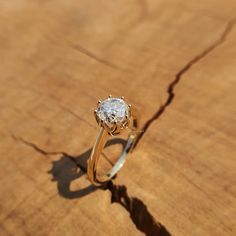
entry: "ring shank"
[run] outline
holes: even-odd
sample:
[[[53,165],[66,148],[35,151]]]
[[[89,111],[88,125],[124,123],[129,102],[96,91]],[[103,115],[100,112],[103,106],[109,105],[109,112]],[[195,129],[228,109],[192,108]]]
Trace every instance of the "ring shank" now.
[[[87,171],[88,177],[93,184],[96,185],[100,185],[106,182],[116,175],[119,170],[121,169],[124,164],[126,160],[127,154],[131,151],[133,146],[134,146],[137,136],[138,132],[136,131],[138,127],[138,123],[136,118],[133,118],[133,128],[129,135],[128,139],[124,148],[120,156],[117,161],[108,173],[102,176],[97,175],[97,167],[100,156],[104,147],[110,136],[108,132],[103,128],[101,128],[95,144],[92,151],[91,155],[88,161],[88,166]]]
[[[125,147],[116,163],[115,164],[112,168],[107,174],[107,177],[111,178],[122,168],[124,163],[125,163],[127,155],[131,149],[134,143],[135,137],[135,135],[131,134],[129,137]]]

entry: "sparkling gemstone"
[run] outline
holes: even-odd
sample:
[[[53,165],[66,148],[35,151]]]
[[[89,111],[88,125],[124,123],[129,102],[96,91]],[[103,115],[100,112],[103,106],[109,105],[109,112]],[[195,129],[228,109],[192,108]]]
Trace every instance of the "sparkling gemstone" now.
[[[121,122],[125,121],[126,117],[127,114],[128,116],[129,109],[127,104],[123,99],[117,98],[108,98],[100,103],[99,108],[98,106],[97,114],[100,119],[105,121],[108,125],[113,123],[116,122]]]

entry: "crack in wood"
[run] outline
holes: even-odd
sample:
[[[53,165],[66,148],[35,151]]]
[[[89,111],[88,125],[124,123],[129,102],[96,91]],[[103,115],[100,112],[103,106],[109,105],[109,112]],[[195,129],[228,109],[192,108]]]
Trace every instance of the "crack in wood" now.
[[[225,42],[226,38],[233,28],[236,22],[236,17],[228,22],[224,30],[218,39],[212,44],[207,48],[201,52],[188,62],[185,65],[176,75],[174,80],[170,83],[167,89],[167,93],[168,95],[166,100],[164,104],[160,106],[156,113],[154,113],[152,117],[146,121],[142,128],[143,133],[141,131],[139,135],[134,146],[134,148],[135,148],[143,136],[147,131],[149,128],[153,123],[155,121],[160,118],[160,117],[165,111],[168,106],[172,103],[175,96],[175,92],[174,91],[176,86],[180,81],[184,74],[192,68],[192,67],[209,54],[216,48]]]
[[[78,173],[68,164],[65,166],[65,158],[69,158],[82,172],[86,173],[87,168],[85,164],[79,163],[79,159],[85,161],[89,158],[91,150],[89,150],[77,157],[72,156],[64,152],[46,151],[39,147],[34,143],[27,141],[21,137],[17,137],[13,134],[10,134],[15,141],[19,141],[24,144],[32,148],[37,152],[45,156],[54,155],[62,155],[61,159],[52,163],[53,167],[48,173],[52,174],[53,178],[52,181],[57,181],[58,190],[60,195],[64,197],[69,199],[78,198],[85,196],[93,192],[97,189],[95,186],[91,185],[83,189],[76,191],[70,191],[69,187],[71,182],[75,179],[80,177],[82,174]],[[110,191],[111,195],[111,203],[116,203],[120,204],[123,208],[129,212],[130,218],[135,225],[138,230],[144,233],[148,236],[156,235],[159,236],[172,236],[163,225],[156,220],[148,210],[146,205],[143,202],[143,201],[135,197],[130,197],[127,192],[127,187],[124,185],[115,185],[113,181],[109,181],[106,185],[101,186],[100,189]],[[67,169],[62,168],[64,167]]]
[[[99,57],[90,51],[78,44],[74,45],[76,44],[70,44],[71,48],[72,48],[87,56],[100,63],[113,69],[123,70],[121,68],[114,64],[105,60],[105,59]]]
[[[11,136],[15,141],[19,141],[24,144],[31,147],[32,148],[36,151],[45,156],[54,155],[61,155],[65,156],[75,163],[82,171],[86,173],[87,171],[87,170],[84,166],[79,164],[76,160],[74,156],[68,154],[68,153],[61,151],[46,151],[44,150],[34,143],[30,142],[26,140],[21,137],[17,137],[13,134],[11,134]]]
[[[125,185],[116,185],[111,181],[109,181],[106,186],[104,190],[108,189],[111,193],[111,203],[116,203],[120,204],[123,208],[129,212],[131,220],[135,225],[138,230],[142,232],[147,236],[171,236],[171,235],[164,226],[160,223],[156,221],[156,220],[149,211],[147,207],[143,202],[143,201],[138,198],[134,197],[130,197],[127,192],[127,189]]]

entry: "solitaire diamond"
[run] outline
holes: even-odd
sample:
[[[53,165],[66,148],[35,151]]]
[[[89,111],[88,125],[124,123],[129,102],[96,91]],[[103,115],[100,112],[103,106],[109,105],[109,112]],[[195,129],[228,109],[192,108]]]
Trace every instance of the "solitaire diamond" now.
[[[129,108],[127,104],[123,99],[119,98],[108,98],[100,103],[97,111],[97,115],[101,121],[102,120],[107,123],[105,124],[111,125],[115,122],[121,123],[125,121],[127,116],[129,115]]]

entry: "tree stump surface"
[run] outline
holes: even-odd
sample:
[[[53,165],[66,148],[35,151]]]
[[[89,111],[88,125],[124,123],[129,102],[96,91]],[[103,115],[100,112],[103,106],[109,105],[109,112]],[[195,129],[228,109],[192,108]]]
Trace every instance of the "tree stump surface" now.
[[[0,131],[1,135],[0,150],[0,235],[48,235],[52,236],[65,235],[197,235],[236,235],[236,162],[235,158],[236,110],[235,82],[236,64],[236,2],[232,0],[223,1],[217,0],[196,1],[172,0],[142,0],[94,1],[90,0],[70,1],[47,1],[14,0],[0,2],[0,53],[1,57],[0,72]],[[144,132],[140,134],[138,144],[115,179],[103,189],[92,187],[86,176],[86,163],[98,132],[93,113],[97,100],[106,98],[110,94],[117,96],[125,96],[130,103],[137,107],[141,115],[141,126]]]

